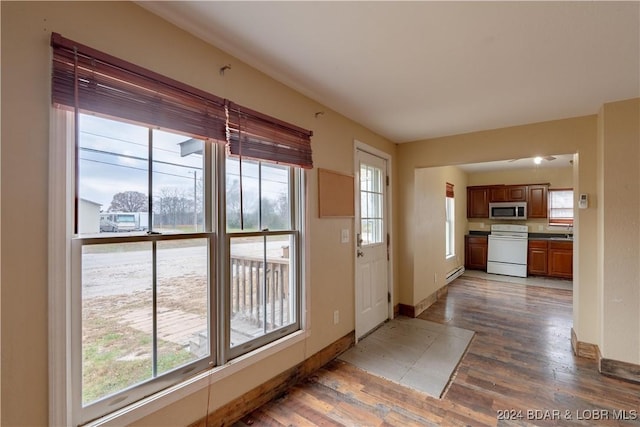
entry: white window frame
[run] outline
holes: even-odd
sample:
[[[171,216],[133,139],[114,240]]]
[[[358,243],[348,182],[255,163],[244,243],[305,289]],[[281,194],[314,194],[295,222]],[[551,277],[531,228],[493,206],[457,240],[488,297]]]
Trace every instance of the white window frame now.
[[[446,197],[445,200],[445,258],[448,259],[455,257],[455,199],[452,197]]]
[[[48,250],[49,296],[48,300],[49,318],[49,425],[79,425],[87,421],[73,403],[81,392],[71,379],[74,366],[82,362],[77,359],[78,352],[71,337],[80,335],[80,325],[72,321],[74,310],[81,303],[72,291],[73,271],[72,265],[73,247],[74,211],[73,207],[75,163],[74,156],[73,115],[63,110],[52,108],[50,118],[51,126],[49,156],[49,225]],[[300,199],[298,220],[300,245],[298,266],[299,274],[298,297],[300,301],[297,316],[299,325],[297,330],[281,338],[272,340],[258,348],[236,358],[229,364],[228,357],[217,355],[222,364],[202,372],[187,380],[155,393],[150,396],[94,420],[86,425],[122,425],[136,421],[203,388],[210,387],[218,381],[306,339],[310,334],[310,314],[307,309],[310,296],[308,289],[310,281],[308,264],[310,245],[305,232],[305,226],[309,221],[306,205],[307,201],[306,173],[301,172],[297,195]],[[221,335],[215,330],[213,338],[220,344]],[[217,239],[216,251],[221,252],[222,239]],[[220,146],[217,151],[225,151]]]
[[[559,188],[555,189],[548,189],[548,222],[549,226],[566,227],[572,227],[575,217],[575,209],[572,202],[571,208],[572,210],[572,218],[561,217],[557,217],[553,215],[554,209],[552,201],[554,197],[553,196],[554,193],[565,192],[571,192],[571,199],[573,202],[574,196],[574,190],[571,188]],[[563,208],[555,208],[558,209],[568,209],[568,206]]]

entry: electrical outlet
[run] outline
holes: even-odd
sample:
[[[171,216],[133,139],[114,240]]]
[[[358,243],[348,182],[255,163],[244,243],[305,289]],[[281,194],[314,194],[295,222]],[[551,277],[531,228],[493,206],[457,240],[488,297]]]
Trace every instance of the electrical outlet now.
[[[349,229],[342,229],[341,232],[341,243],[349,243],[350,237]]]
[[[339,322],[339,310],[335,310],[333,314],[333,321],[336,326]]]

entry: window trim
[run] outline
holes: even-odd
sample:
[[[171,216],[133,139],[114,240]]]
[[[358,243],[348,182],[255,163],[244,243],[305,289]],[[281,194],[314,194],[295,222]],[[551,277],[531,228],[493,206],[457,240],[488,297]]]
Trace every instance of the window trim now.
[[[231,279],[229,266],[232,239],[238,237],[249,237],[289,235],[293,236],[294,246],[290,252],[293,256],[291,278],[301,284],[297,290],[294,302],[297,310],[295,322],[269,332],[256,338],[251,339],[235,347],[231,347],[230,327],[225,329],[219,340],[219,361],[223,364],[242,355],[256,350],[272,341],[279,335],[292,333],[303,328],[304,323],[302,318],[303,306],[303,299],[302,262],[304,250],[301,244],[305,221],[305,205],[299,201],[306,201],[301,197],[306,197],[304,169],[289,165],[289,170],[290,214],[290,228],[285,230],[265,230],[239,231],[229,232],[227,228],[226,191],[221,191],[220,206],[218,212],[220,229],[218,234],[223,245],[219,246],[219,255],[218,262],[220,274],[219,279],[222,285],[219,310],[224,314],[224,322],[231,322]],[[223,154],[218,166],[222,176],[226,177],[226,158]],[[274,163],[258,159],[258,169],[261,163]],[[239,162],[243,162],[243,158],[238,158]],[[236,155],[227,156],[235,159]],[[264,224],[259,224],[260,229]],[[225,304],[228,299],[230,304]]]
[[[572,218],[552,218],[551,214],[552,210],[551,202],[552,194],[553,192],[570,191],[572,192],[572,200],[575,196],[574,188],[549,188],[548,191],[548,225],[555,227],[573,227],[574,222],[575,218],[575,207],[573,202],[572,205],[572,210],[573,214]]]
[[[449,225],[450,235],[448,237],[445,229],[445,239],[448,239],[445,243],[445,259],[447,260],[456,257],[455,250],[455,199],[453,196],[453,191],[451,191],[452,196],[447,195],[445,198],[445,223]],[[447,253],[446,248],[448,245],[450,248],[450,252]],[[449,202],[450,200],[453,206],[449,209]]]
[[[78,266],[72,265],[74,250],[75,220],[78,200],[75,193],[77,181],[76,144],[77,122],[62,109],[75,111],[76,116],[84,107],[78,97],[78,88],[81,84],[90,89],[93,57],[108,58],[106,65],[113,68],[115,80],[127,73],[139,72],[144,81],[169,85],[175,91],[184,90],[214,103],[217,113],[214,118],[216,134],[212,136],[176,127],[169,122],[141,119],[135,114],[125,117],[112,103],[109,111],[102,111],[101,105],[95,109],[90,105],[85,110],[125,121],[132,120],[141,124],[195,136],[210,137],[220,140],[218,133],[220,126],[220,106],[227,112],[231,101],[225,100],[221,106],[220,98],[96,50],[64,38],[56,33],[52,33],[51,44],[54,49],[54,71],[62,71],[55,66],[57,48],[64,48],[62,72],[67,77],[72,76],[71,92],[56,93],[59,75],[54,75],[51,83],[54,107],[64,107],[59,110],[54,108],[50,115],[49,198],[49,288],[50,402],[50,419],[52,425],[76,425],[82,422],[79,411],[72,406],[77,402],[71,393],[78,393],[72,382],[72,367],[81,363],[73,348],[72,337],[77,337],[80,324],[71,322],[71,316],[79,303],[73,293],[72,280]],[[305,226],[310,223],[307,207],[307,174],[300,170],[299,196],[302,203],[297,217],[300,248],[296,267],[299,277],[297,287],[298,309],[297,318],[298,332],[306,332],[310,318],[307,309],[310,295],[307,291],[309,284],[308,254],[311,246],[306,238]],[[218,188],[217,197],[210,201],[215,208],[207,220],[214,222],[207,227],[214,240],[217,254],[223,253],[220,234],[224,216],[219,217],[224,198],[224,189],[220,188],[225,175],[217,175],[209,181]],[[219,262],[215,274],[216,285],[210,301],[219,302],[211,309],[212,317],[225,301],[219,293],[223,287],[219,278],[226,260]],[[310,137],[313,133],[260,113],[253,112],[268,123],[297,131],[301,130],[310,152]],[[82,82],[77,80],[79,70],[76,64],[80,48],[90,53],[90,58],[84,57],[86,77]],[[223,144],[214,144],[217,162],[224,158]],[[212,339],[220,339],[222,329],[212,322],[216,335]],[[291,165],[300,168],[312,167],[310,163]],[[255,135],[267,138],[267,132],[262,129]],[[225,360],[224,354],[215,354],[219,362]],[[261,352],[276,341],[254,351]],[[223,122],[226,129],[228,123],[225,113]],[[218,342],[216,353],[220,353],[222,348]],[[291,335],[301,335],[296,332],[284,338],[286,342]],[[224,168],[214,168],[218,171],[224,172]],[[141,83],[143,92],[148,89]],[[130,406],[138,408],[138,402]],[[111,418],[111,413],[102,418]],[[286,132],[280,135],[286,137]]]
[[[48,292],[49,344],[49,425],[78,425],[82,423],[80,411],[74,410],[72,393],[80,388],[72,386],[72,363],[79,363],[72,347],[73,327],[80,326],[71,322],[72,308],[80,302],[73,300],[72,281],[73,268],[72,264],[74,211],[73,206],[75,179],[73,171],[74,159],[73,114],[52,107],[50,115],[49,174]],[[309,242],[307,237],[306,226],[310,220],[307,204],[308,183],[307,172],[301,169],[296,199],[302,203],[299,207],[299,230],[298,273],[299,277],[298,298],[298,327],[296,331],[230,360],[220,361],[220,365],[207,369],[191,378],[169,387],[87,423],[88,426],[116,426],[134,422],[240,371],[245,368],[268,358],[307,339],[311,335],[310,298]],[[213,198],[212,226],[220,226],[216,215],[224,204],[225,191],[221,191],[222,199]],[[224,153],[224,146],[215,143],[213,158],[220,158],[219,153]],[[224,177],[224,169],[217,168],[213,181]],[[213,228],[209,228],[214,234],[214,238],[219,249],[220,233]],[[217,278],[224,273],[224,268],[218,268],[215,273]],[[223,348],[217,343],[217,353],[217,357]],[[213,323],[217,336],[218,325]],[[216,286],[216,293],[224,287]],[[211,311],[213,317],[217,311]],[[218,184],[212,181],[213,187]],[[218,257],[222,256],[218,250]]]

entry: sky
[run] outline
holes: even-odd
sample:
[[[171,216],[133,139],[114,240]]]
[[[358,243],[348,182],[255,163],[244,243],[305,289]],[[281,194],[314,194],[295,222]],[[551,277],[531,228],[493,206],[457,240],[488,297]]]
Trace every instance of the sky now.
[[[152,139],[153,177],[153,198],[169,194],[178,194],[188,198],[194,197],[194,183],[198,199],[202,201],[203,156],[197,153],[181,156],[179,144],[193,139],[187,136],[154,129],[151,133],[147,127],[115,121],[91,115],[81,114],[80,118],[79,169],[79,193],[80,197],[102,205],[101,209],[107,212],[115,193],[127,191],[136,191],[149,195],[148,171],[149,167],[149,146]],[[277,165],[264,165],[261,170],[263,184],[261,190],[264,197],[276,199],[287,190],[287,169]],[[243,186],[248,196],[258,192],[258,169],[255,162],[243,161]],[[237,178],[239,174],[238,160],[227,159],[227,175],[232,179]]]

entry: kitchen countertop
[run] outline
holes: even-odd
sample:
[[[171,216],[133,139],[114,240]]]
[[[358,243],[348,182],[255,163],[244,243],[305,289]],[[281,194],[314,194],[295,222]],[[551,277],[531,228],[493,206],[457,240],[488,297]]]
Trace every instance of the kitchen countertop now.
[[[567,237],[568,233],[528,233],[528,240],[543,240],[566,241],[573,242],[573,234],[568,234],[572,237]],[[487,231],[479,231],[471,230],[467,235],[474,236],[487,236],[491,233]]]
[[[565,233],[529,233],[528,237],[530,241],[531,240],[547,240],[564,241],[568,241],[573,242],[573,235]]]

